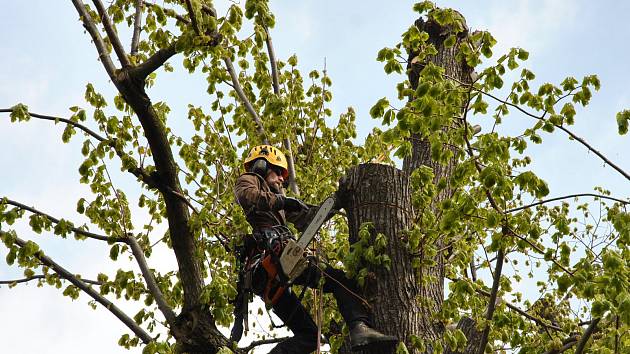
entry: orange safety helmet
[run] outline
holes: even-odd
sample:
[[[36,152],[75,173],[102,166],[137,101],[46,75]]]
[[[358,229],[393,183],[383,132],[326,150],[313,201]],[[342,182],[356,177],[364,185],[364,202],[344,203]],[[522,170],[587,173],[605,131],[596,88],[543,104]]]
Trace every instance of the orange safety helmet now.
[[[266,163],[280,168],[282,172],[281,175],[286,180],[289,174],[288,169],[287,161],[285,155],[281,151],[274,147],[270,145],[260,145],[252,148],[243,163],[246,170],[250,171],[253,162],[260,159],[266,161]],[[265,166],[264,170],[265,170],[270,166]]]

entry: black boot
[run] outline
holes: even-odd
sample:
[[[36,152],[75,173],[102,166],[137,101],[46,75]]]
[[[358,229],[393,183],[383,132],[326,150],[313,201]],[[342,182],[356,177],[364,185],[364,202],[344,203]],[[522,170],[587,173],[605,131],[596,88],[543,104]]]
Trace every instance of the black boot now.
[[[350,329],[350,342],[353,351],[359,351],[365,349],[369,346],[375,345],[379,347],[393,347],[397,344],[398,340],[396,337],[383,334],[373,329],[363,322],[358,322]]]

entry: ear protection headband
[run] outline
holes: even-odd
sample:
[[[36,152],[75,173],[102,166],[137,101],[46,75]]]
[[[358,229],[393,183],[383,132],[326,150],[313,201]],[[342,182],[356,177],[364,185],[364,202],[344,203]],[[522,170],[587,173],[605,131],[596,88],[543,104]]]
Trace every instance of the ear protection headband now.
[[[254,162],[251,167],[251,172],[259,175],[264,178],[265,178],[267,174],[268,164],[266,160],[262,158],[260,158],[255,161]]]

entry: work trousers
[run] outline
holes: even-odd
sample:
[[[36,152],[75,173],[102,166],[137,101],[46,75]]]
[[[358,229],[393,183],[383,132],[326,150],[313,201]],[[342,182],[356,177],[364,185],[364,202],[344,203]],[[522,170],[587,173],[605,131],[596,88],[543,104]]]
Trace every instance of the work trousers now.
[[[277,354],[306,354],[317,350],[317,342],[318,328],[308,312],[294,293],[288,288],[273,307],[274,312],[294,334],[294,336],[280,343],[272,349],[270,353]],[[302,275],[296,279],[295,284],[307,286],[313,288],[317,286],[319,276],[324,276],[323,292],[332,294],[336,300],[339,311],[347,324],[359,321],[369,323],[369,315],[359,299],[347,290],[358,294],[356,283],[347,277],[343,271],[328,266],[322,275],[320,269],[313,265],[306,269]]]

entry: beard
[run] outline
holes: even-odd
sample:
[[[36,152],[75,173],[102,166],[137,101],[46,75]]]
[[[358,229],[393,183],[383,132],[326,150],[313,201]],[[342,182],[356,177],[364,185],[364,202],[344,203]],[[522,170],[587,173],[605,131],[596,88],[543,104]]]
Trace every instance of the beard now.
[[[278,194],[282,194],[282,184],[280,183],[268,183],[269,186],[271,191],[274,193]]]

